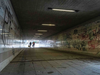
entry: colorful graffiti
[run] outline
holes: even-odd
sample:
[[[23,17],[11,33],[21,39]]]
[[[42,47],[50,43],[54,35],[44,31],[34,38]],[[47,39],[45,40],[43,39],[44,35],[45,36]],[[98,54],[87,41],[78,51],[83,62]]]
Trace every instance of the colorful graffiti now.
[[[87,24],[82,26],[77,27],[70,30],[64,32],[60,34],[54,36],[53,35],[52,40],[54,40],[56,44],[57,41],[60,41],[61,45],[60,43],[60,47],[73,48],[77,49],[78,50],[84,51],[91,50],[92,48],[92,50],[96,48],[99,48],[100,44],[100,21],[99,20],[92,23]]]

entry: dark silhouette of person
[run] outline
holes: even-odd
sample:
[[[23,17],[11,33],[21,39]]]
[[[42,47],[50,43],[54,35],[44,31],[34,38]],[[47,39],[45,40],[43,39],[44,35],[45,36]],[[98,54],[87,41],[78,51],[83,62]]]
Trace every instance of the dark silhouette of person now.
[[[29,44],[31,48],[31,41]]]

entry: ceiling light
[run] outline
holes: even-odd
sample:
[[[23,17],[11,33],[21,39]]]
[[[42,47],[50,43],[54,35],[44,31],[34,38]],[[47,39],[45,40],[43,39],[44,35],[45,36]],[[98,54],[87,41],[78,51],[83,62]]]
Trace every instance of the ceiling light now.
[[[70,10],[58,9],[51,9],[55,11],[59,11],[70,12],[76,12],[74,10]]]
[[[35,35],[44,35],[41,33],[35,33]]]
[[[55,24],[41,24],[44,26],[55,26]]]
[[[47,30],[38,30],[38,32],[47,32]]]
[[[54,11],[59,11],[70,12],[79,12],[79,10],[69,10],[63,9],[59,9],[47,8]]]
[[[0,30],[2,30],[1,28]]]

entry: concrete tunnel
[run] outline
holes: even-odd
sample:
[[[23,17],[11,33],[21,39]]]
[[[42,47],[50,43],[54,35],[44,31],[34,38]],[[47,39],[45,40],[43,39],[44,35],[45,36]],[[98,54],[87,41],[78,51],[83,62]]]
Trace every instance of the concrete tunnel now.
[[[100,0],[0,0],[0,75],[100,75],[100,9]],[[35,45],[33,47],[33,43],[34,41]],[[31,41],[31,46],[30,44]]]

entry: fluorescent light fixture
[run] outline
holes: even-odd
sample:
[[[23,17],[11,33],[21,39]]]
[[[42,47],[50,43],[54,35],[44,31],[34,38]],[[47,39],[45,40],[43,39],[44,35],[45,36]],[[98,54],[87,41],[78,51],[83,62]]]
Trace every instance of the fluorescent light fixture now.
[[[69,12],[79,12],[79,10],[69,10],[63,9],[59,9],[47,8],[54,11],[58,11]]]
[[[44,26],[55,26],[55,24],[41,24]]]
[[[47,30],[38,30],[38,32],[47,32]]]
[[[35,35],[44,35],[41,33],[35,33]]]
[[[51,9],[55,11],[59,11],[70,12],[76,12],[74,10],[70,10],[60,9]]]

